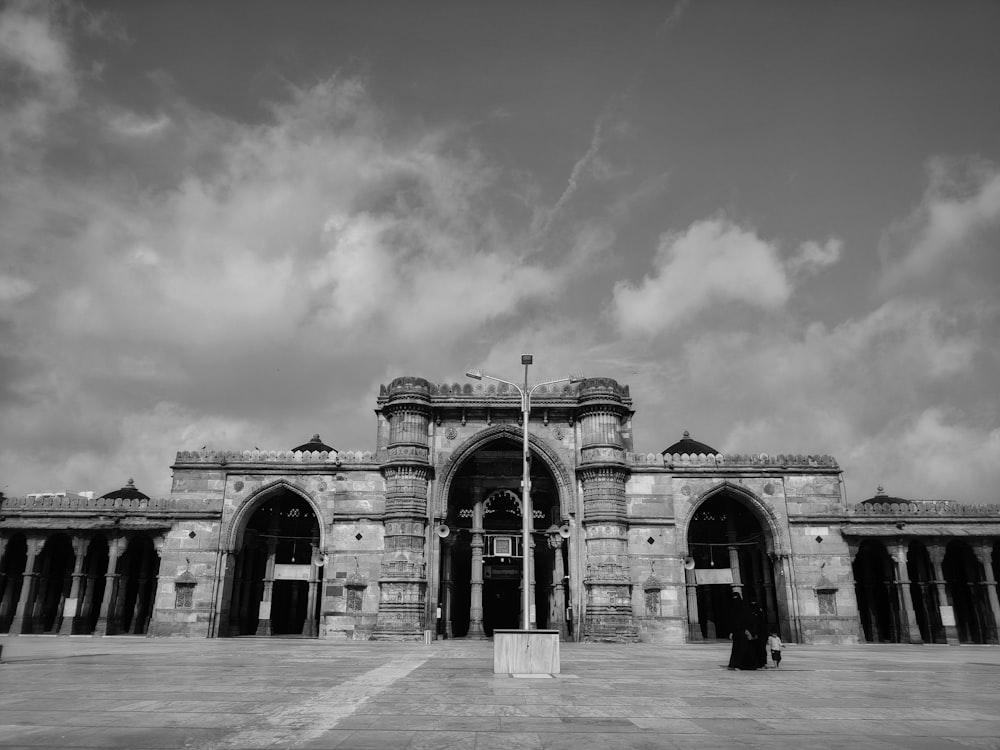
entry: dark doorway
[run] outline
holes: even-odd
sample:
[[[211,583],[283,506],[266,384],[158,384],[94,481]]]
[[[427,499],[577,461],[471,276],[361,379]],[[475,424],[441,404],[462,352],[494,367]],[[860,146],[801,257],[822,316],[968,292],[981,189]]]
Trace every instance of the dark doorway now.
[[[445,523],[451,531],[441,542],[439,604],[443,613],[437,632],[444,637],[489,637],[495,629],[520,628],[522,623],[522,600],[523,532],[521,483],[523,466],[523,448],[519,441],[502,436],[484,446],[464,461],[452,480]],[[565,628],[566,597],[570,587],[565,560],[565,541],[551,531],[568,522],[561,516],[556,480],[544,460],[531,461],[532,555],[534,621],[537,628]]]
[[[305,581],[278,580],[274,582],[272,609],[272,635],[302,635],[307,615],[308,593],[309,584]]]
[[[282,636],[299,635],[314,636],[318,634],[320,591],[323,569],[312,565],[314,551],[320,546],[320,530],[318,520],[308,501],[297,493],[281,488],[262,499],[247,521],[233,569],[227,635],[271,635]],[[273,571],[272,578],[268,578],[268,571]]]
[[[763,527],[755,512],[735,492],[724,490],[707,498],[695,511],[688,532],[688,546],[694,567],[687,571],[688,580],[696,583],[697,622],[689,622],[691,640],[728,639],[732,631],[731,620],[732,592],[741,592],[744,603],[757,603],[768,629],[779,629],[783,637],[789,638],[787,625],[781,622],[771,560],[767,553],[767,543]]]

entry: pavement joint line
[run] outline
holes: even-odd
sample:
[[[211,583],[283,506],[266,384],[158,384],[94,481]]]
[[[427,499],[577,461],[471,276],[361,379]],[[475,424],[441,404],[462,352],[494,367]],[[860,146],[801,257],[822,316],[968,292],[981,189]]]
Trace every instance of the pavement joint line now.
[[[355,712],[357,708],[426,662],[429,657],[394,660],[321,692],[307,702],[290,706],[280,706],[264,715],[269,727],[252,727],[241,730],[220,741],[206,745],[198,744],[198,750],[224,750],[228,748],[265,747],[288,747],[317,739],[330,730],[335,729],[338,723]]]

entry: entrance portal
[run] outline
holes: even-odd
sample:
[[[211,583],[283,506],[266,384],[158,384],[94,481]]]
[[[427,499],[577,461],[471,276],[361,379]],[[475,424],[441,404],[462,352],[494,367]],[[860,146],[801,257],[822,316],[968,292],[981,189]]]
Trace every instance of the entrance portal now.
[[[520,628],[523,620],[522,603],[523,558],[521,481],[523,453],[521,444],[508,438],[498,438],[468,458],[457,472],[451,484],[446,521],[450,532],[442,539],[439,605],[442,611],[438,632],[443,637],[489,638],[496,629]],[[565,629],[564,613],[568,582],[566,572],[566,543],[550,529],[563,525],[556,483],[543,461],[534,461],[531,468],[532,540],[527,554],[531,555],[531,622],[538,628]]]
[[[724,491],[707,498],[695,512],[688,531],[688,547],[695,566],[687,572],[688,579],[689,639],[694,640],[728,639],[732,632],[731,600],[733,591],[741,593],[744,602],[758,607],[769,630],[778,627],[779,617],[772,565],[767,553],[766,538],[760,522],[754,513],[735,493]]]
[[[320,542],[318,521],[309,503],[291,490],[283,490],[266,498],[247,521],[240,548],[236,555],[231,592],[228,634],[232,636],[245,635],[317,636],[320,603],[318,595],[322,569],[313,565],[313,554]]]

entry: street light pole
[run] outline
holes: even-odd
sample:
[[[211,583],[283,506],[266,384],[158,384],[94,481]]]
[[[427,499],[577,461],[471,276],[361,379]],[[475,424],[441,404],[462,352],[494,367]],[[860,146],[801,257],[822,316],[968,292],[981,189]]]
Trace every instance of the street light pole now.
[[[578,382],[580,378],[574,376],[542,382],[529,387],[528,376],[529,367],[533,362],[533,355],[524,353],[520,359],[525,369],[523,387],[516,383],[486,374],[478,370],[472,370],[466,373],[467,377],[479,380],[484,378],[508,385],[517,390],[521,398],[521,407],[523,428],[522,481],[522,630],[530,630],[530,625],[531,535],[533,523],[533,510],[531,501],[529,436],[529,421],[531,405],[531,396],[535,390],[543,386],[564,382]]]

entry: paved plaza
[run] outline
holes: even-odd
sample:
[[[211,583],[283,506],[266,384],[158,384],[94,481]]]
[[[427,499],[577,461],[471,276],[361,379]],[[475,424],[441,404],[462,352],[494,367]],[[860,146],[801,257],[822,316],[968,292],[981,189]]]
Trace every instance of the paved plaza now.
[[[781,669],[742,673],[725,669],[729,649],[725,643],[681,646],[562,644],[562,675],[527,678],[493,674],[491,642],[439,641],[431,644],[265,639],[211,640],[21,636],[0,638],[0,748],[338,748],[470,749],[474,750],[664,748],[1000,748],[1000,648],[985,646],[788,646]]]

